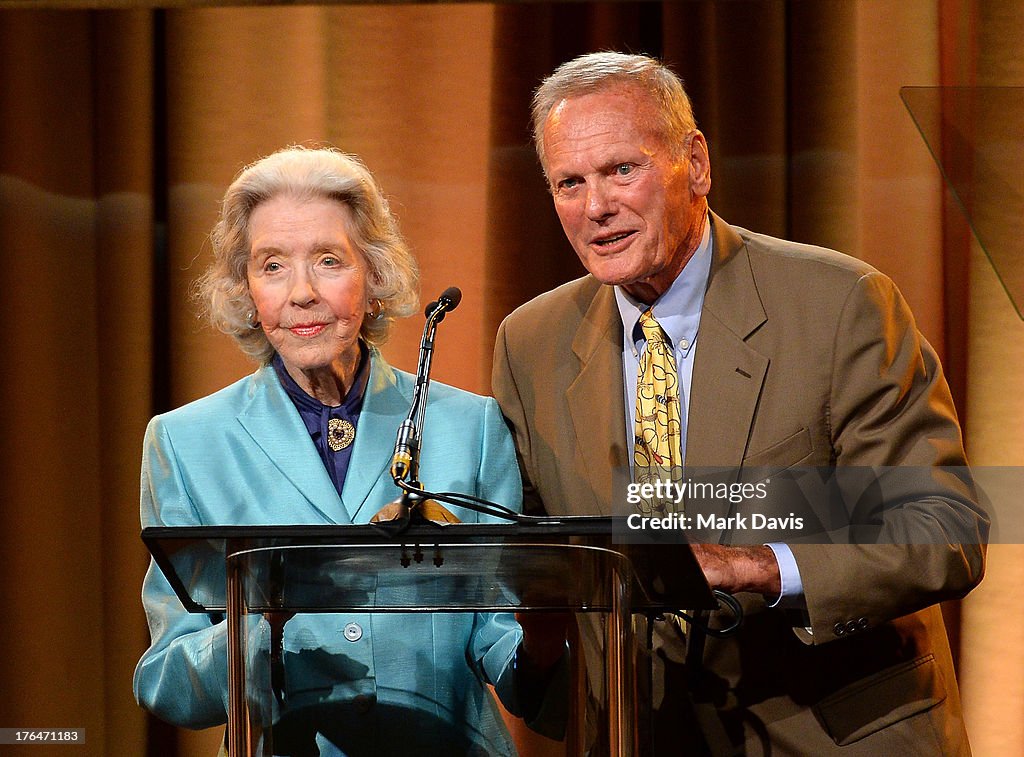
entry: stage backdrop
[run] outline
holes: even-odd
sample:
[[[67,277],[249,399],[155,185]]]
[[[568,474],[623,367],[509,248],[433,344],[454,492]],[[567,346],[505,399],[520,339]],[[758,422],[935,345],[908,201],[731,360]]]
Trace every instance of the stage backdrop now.
[[[0,10],[0,342],[5,366],[0,391],[0,583],[5,593],[0,639],[0,727],[86,727],[88,755],[212,755],[222,732],[189,733],[164,726],[138,709],[131,696],[131,674],[148,638],[138,593],[148,558],[138,538],[138,473],[143,429],[150,416],[212,392],[253,369],[232,344],[197,320],[188,287],[209,261],[208,235],[223,190],[241,166],[284,145],[329,143],[361,155],[381,182],[422,265],[424,301],[453,284],[464,289],[464,304],[445,323],[437,344],[435,377],[471,390],[488,393],[492,339],[500,319],[517,305],[581,272],[556,220],[528,140],[530,91],[555,65],[581,52],[610,48],[663,55],[686,80],[712,153],[712,207],[733,224],[853,253],[891,274],[909,299],[923,331],[945,358],[975,464],[1022,464],[1024,330],[954,204],[898,95],[900,85],[1024,84],[1024,11],[1015,0],[910,0],[777,2],[366,5],[98,10]],[[1024,582],[1024,557],[1016,547],[994,547],[986,584],[962,605],[946,608],[960,660],[963,696],[976,755],[1024,753],[1024,610],[1003,600]],[[414,369],[421,320],[403,323],[384,353],[398,367]],[[523,754],[555,754],[558,748],[534,738]]]

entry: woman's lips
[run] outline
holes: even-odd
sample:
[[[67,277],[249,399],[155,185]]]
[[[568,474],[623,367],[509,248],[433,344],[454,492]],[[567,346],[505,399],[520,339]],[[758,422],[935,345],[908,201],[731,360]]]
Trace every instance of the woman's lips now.
[[[301,324],[289,327],[288,330],[296,336],[306,338],[315,336],[319,334],[327,328],[326,324],[322,323],[314,323],[312,324]]]

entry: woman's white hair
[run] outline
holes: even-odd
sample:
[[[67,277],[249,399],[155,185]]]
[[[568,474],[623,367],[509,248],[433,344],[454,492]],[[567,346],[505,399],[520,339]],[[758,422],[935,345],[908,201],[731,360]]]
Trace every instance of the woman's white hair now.
[[[332,148],[308,148],[296,146],[283,149],[246,166],[229,186],[223,198],[220,216],[210,235],[215,260],[196,283],[195,294],[214,326],[235,339],[246,354],[267,364],[275,353],[261,328],[254,327],[255,307],[248,287],[247,268],[251,250],[249,227],[252,212],[260,203],[282,195],[302,200],[323,198],[339,202],[351,210],[352,225],[348,230],[352,243],[368,262],[368,302],[379,301],[379,317],[365,317],[360,336],[371,346],[385,343],[394,319],[410,315],[419,308],[419,274],[417,264],[402,237],[387,202],[371,173],[357,157]]]

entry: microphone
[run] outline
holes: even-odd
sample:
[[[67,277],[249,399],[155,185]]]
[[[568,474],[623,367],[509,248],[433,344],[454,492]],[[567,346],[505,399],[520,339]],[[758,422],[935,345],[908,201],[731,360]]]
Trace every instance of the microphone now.
[[[416,431],[412,420],[407,418],[400,426],[397,435],[390,472],[393,479],[398,480],[404,480],[411,472],[413,453],[413,447],[415,443]]]
[[[450,492],[431,492],[423,489],[419,477],[419,461],[436,328],[447,312],[454,310],[461,303],[462,293],[458,287],[449,287],[434,301],[427,305],[424,312],[426,319],[420,349],[412,402],[407,416],[398,429],[390,470],[394,482],[403,492],[400,498],[386,505],[369,522],[384,526],[387,533],[394,535],[403,531],[411,522],[458,523],[459,519],[439,503],[444,502],[458,507],[520,523],[527,522],[536,517],[520,514],[502,505],[466,494]],[[546,521],[547,516],[535,518],[539,521]]]
[[[436,328],[447,312],[454,310],[461,301],[462,293],[458,287],[450,287],[443,291],[437,300],[428,304],[425,310],[426,321],[421,343],[412,403],[408,415],[398,430],[390,470],[392,477],[396,482],[409,480],[418,486],[418,463],[420,444],[420,437],[429,387],[429,379]]]
[[[457,308],[461,301],[462,297],[462,293],[459,288],[454,286],[446,289],[437,300],[428,304],[425,309],[425,316],[429,319],[436,315],[434,323],[439,323],[444,317],[447,312],[450,312]]]

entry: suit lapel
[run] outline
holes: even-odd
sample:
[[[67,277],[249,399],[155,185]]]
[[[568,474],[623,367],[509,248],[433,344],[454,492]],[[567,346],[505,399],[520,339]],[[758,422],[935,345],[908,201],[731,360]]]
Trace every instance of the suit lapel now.
[[[581,362],[580,372],[566,392],[573,424],[577,450],[582,459],[591,492],[595,496],[599,514],[610,514],[612,506],[611,496],[618,481],[613,480],[615,471],[628,472],[628,461],[624,434],[625,414],[623,395],[622,341],[621,324],[611,287],[600,286],[574,337],[572,349]]]
[[[308,501],[315,513],[327,523],[349,523],[339,503],[337,492],[299,415],[276,376],[273,369],[265,366],[257,372],[252,398],[237,418],[256,444],[264,451],[283,476],[296,487]],[[273,492],[267,492],[265,496],[274,497]],[[305,522],[300,517],[295,522]]]
[[[733,229],[712,215],[715,248],[711,274],[702,312],[692,378],[687,428],[686,466],[739,467],[742,463],[769,360],[746,343],[746,339],[767,320],[756,286],[745,244]]]
[[[393,454],[396,432],[407,414],[411,401],[411,393],[407,395],[398,385],[396,373],[380,357],[375,350],[371,354],[371,371],[358,423],[356,440],[342,492],[342,500],[353,522],[365,522],[376,513],[362,511],[379,480],[386,476],[388,484],[393,488],[389,470]],[[395,488],[396,497],[400,492]]]
[[[746,339],[767,321],[744,242],[732,228],[712,214],[715,248],[708,289],[703,306],[692,379],[687,426],[686,467],[739,467],[742,463],[770,359],[747,344]],[[599,287],[575,335],[572,347],[581,364],[580,373],[566,391],[576,443],[601,515],[611,513],[611,494],[614,490],[613,472],[628,470],[621,353],[622,347],[621,323],[611,287]]]

